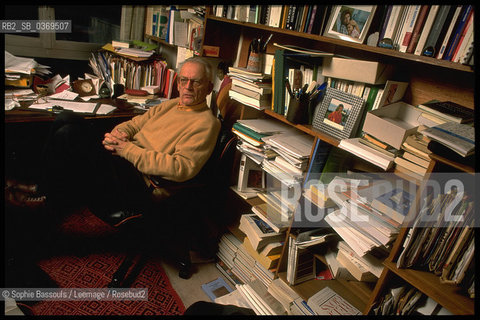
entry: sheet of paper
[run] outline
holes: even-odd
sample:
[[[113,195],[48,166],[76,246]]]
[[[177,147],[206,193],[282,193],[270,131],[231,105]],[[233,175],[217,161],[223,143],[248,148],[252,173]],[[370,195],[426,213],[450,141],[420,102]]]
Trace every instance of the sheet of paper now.
[[[65,90],[61,92],[56,94],[51,95],[47,98],[56,99],[66,100],[73,101],[78,95],[79,94],[71,91]]]
[[[47,110],[51,110],[55,106],[59,106],[66,110],[71,110],[75,112],[81,113],[92,114],[96,107],[97,103],[78,102],[62,101],[53,101],[55,102],[50,102],[39,104],[33,104],[28,108],[34,109]],[[106,104],[102,104],[98,109],[96,114],[107,114],[111,112],[117,108]]]

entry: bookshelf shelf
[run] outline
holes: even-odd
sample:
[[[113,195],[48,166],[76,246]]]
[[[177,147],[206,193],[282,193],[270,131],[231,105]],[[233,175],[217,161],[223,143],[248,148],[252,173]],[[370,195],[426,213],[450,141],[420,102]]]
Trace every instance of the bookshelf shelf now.
[[[312,136],[317,137],[322,140],[336,147],[339,143],[339,140],[331,136],[313,128],[311,125],[295,124],[292,123],[287,120],[285,116],[278,114],[271,110],[265,109],[264,112],[268,115],[274,118],[292,126]]]
[[[450,310],[455,310],[455,314],[463,315],[472,314],[472,310],[474,310],[474,300],[462,293],[460,288],[456,285],[444,284],[440,282],[439,277],[430,272],[410,269],[398,269],[394,262],[389,262],[385,261],[384,264],[388,269],[415,287],[416,287],[426,295],[431,297],[447,309]],[[417,285],[421,282],[421,286]]]
[[[171,44],[162,39],[158,37],[147,34],[144,34],[145,38],[149,39],[150,40],[154,41],[163,45],[174,48],[177,45]]]
[[[330,46],[330,52],[339,52],[339,54],[345,53],[345,50],[355,49],[359,51],[372,53],[380,56],[396,58],[406,61],[415,62],[440,67],[461,71],[472,73],[474,72],[472,67],[449,61],[441,60],[429,57],[415,55],[384,48],[370,46],[327,37],[273,27],[257,24],[247,22],[237,21],[225,18],[217,17],[213,15],[208,15],[206,20],[210,20],[237,25],[241,27],[250,28],[272,32],[308,39],[327,44]]]
[[[273,36],[266,49],[266,54],[273,54],[277,48],[272,43],[288,44],[363,60],[378,61],[396,66],[395,80],[408,81],[409,86],[404,96],[404,101],[412,105],[417,105],[433,99],[444,101],[452,101],[471,109],[475,109],[475,75],[474,68],[468,65],[371,46],[337,39],[258,24],[217,17],[210,11],[205,20],[205,31],[203,44],[207,45],[220,46],[220,58],[231,61],[236,61],[239,67],[247,67],[249,43],[255,38]],[[403,242],[408,234],[408,228],[402,228],[391,250],[390,255],[384,262],[385,268],[377,283],[371,283],[337,280],[311,280],[291,287],[305,300],[326,286],[331,287],[365,314],[370,314],[372,306],[391,288],[393,278],[409,283],[453,313],[461,315],[474,313],[474,300],[466,296],[458,286],[440,283],[439,277],[429,272],[412,269],[397,269],[395,262],[403,246]],[[276,113],[272,110],[257,113],[256,117],[267,116],[287,124],[303,132],[337,147],[341,141],[315,129],[310,125],[294,124],[286,120],[285,116]],[[475,174],[475,168],[451,161],[439,155],[431,155],[432,160],[427,174],[439,169],[439,165],[448,166],[455,170]],[[287,246],[284,246],[279,270],[276,275],[287,283],[285,270]],[[397,176],[406,181],[412,181],[412,178],[396,170],[390,170]],[[286,234],[286,239],[292,236],[289,229]],[[415,181],[418,187],[422,186],[421,181]],[[352,157],[352,163],[357,161]]]
[[[327,280],[317,280],[313,279],[313,280],[306,281],[293,286],[292,287],[305,301],[319,291],[328,286],[343,297],[355,307],[361,311],[363,310],[368,302],[368,299],[373,289],[371,284],[363,282],[353,281],[346,281],[341,279]],[[277,275],[286,282],[286,272],[281,272]]]
[[[429,155],[434,161],[445,164],[459,170],[464,172],[473,174],[475,173],[475,169],[473,167],[455,162],[439,155],[433,154]]]

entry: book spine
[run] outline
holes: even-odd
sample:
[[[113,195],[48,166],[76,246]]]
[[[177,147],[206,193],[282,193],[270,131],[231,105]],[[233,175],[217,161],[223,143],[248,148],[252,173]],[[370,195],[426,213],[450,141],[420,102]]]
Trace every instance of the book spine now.
[[[396,30],[399,23],[400,17],[401,16],[404,9],[404,7],[400,5],[394,5],[393,4],[392,9],[387,26],[386,27],[383,39],[387,38],[393,40],[395,34],[395,30]]]
[[[406,50],[407,53],[413,53],[414,49],[415,49],[419,39],[421,31],[422,30],[429,11],[430,7],[429,5],[422,5],[414,28],[412,33],[412,37],[410,42]]]
[[[467,44],[468,38],[471,33],[473,33],[473,12],[468,19],[468,21],[457,45],[457,47],[455,51],[451,60],[451,61],[455,62],[459,62],[459,52],[461,52],[466,49],[465,48]]]
[[[429,35],[437,14],[440,7],[439,5],[432,5],[430,9],[422,30],[416,47],[413,53],[416,55],[421,55],[425,46],[426,41]]]
[[[432,57],[434,57],[437,43],[444,28],[446,20],[448,16],[451,6],[440,6],[436,17],[429,35],[425,43],[424,49],[422,51],[421,55]]]
[[[442,59],[445,52],[445,50],[449,42],[449,40],[456,25],[457,20],[460,15],[462,8],[462,6],[458,5],[454,10],[453,17],[452,15],[451,21],[447,30],[444,36],[443,41],[440,45],[437,56],[435,57],[438,59]]]
[[[385,36],[386,29],[388,25],[389,20],[392,12],[393,6],[394,5],[389,5],[387,8],[384,19],[379,36],[379,40],[383,40]]]
[[[443,60],[451,60],[452,57],[455,49],[457,45],[466,23],[469,17],[472,12],[472,5],[466,5],[462,14],[456,29],[448,46],[448,49],[446,50],[446,54],[444,55]]]
[[[407,49],[412,37],[412,33],[417,19],[418,18],[418,14],[421,7],[420,5],[412,5],[414,6],[410,6],[408,12],[404,26],[402,30],[401,41],[399,47],[399,51],[402,52],[406,52]]]

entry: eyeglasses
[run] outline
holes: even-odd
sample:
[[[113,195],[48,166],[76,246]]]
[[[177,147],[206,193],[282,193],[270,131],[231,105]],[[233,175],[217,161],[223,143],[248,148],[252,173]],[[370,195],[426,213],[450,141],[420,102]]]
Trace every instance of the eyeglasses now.
[[[194,88],[198,88],[199,87],[203,84],[205,80],[204,79],[200,80],[192,79],[185,77],[179,77],[178,80],[179,84],[183,87],[187,86],[190,80]]]

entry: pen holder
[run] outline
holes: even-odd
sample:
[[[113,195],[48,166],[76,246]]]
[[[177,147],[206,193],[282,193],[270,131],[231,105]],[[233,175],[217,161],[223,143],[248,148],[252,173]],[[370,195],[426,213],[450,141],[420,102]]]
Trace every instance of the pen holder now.
[[[309,103],[308,99],[300,98],[301,99],[291,98],[289,104],[286,119],[292,123],[297,124],[302,124],[307,123],[308,119],[308,107]]]
[[[263,63],[263,55],[262,53],[258,53],[251,51],[253,52],[250,52],[247,64],[247,71],[254,72],[261,72]]]

